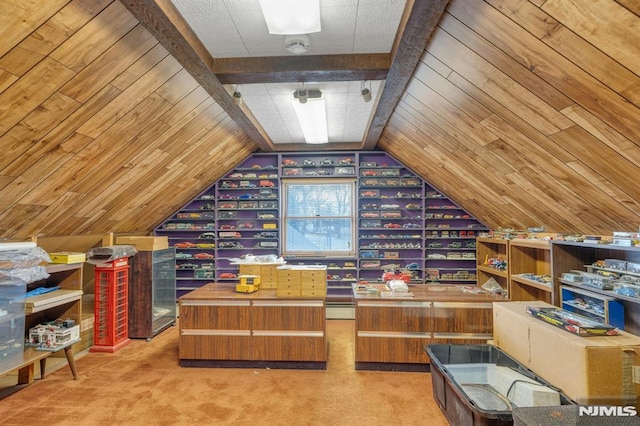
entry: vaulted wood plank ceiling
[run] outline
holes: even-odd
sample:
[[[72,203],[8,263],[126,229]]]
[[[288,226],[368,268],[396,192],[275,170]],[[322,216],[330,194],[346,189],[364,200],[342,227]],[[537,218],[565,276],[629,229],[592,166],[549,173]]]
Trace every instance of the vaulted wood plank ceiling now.
[[[549,231],[609,234],[613,230],[637,230],[640,220],[640,191],[634,181],[640,170],[640,6],[628,0],[452,0],[417,58],[417,66],[406,73],[408,83],[388,92],[390,99],[381,99],[377,112],[382,121],[372,126],[363,148],[379,148],[390,152],[491,227],[545,226]],[[111,232],[147,232],[251,153],[269,146],[259,130],[251,131],[247,120],[235,115],[217,86],[209,87],[160,36],[150,31],[118,0],[6,0],[0,22],[0,238],[25,238],[37,235],[66,235]]]

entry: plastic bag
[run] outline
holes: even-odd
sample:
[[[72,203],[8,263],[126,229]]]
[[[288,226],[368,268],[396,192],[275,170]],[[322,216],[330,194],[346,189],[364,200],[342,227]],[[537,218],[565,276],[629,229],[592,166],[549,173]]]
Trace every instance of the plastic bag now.
[[[0,250],[0,269],[11,269],[28,268],[40,266],[44,266],[51,261],[50,257],[46,251],[40,247],[27,247],[25,248],[20,248],[8,250]]]

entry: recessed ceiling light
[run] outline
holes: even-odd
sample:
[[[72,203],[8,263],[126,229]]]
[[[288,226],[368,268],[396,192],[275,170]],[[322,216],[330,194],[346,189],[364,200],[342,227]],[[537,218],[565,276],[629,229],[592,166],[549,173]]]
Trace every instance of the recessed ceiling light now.
[[[321,31],[319,0],[260,0],[259,2],[270,34],[284,35],[307,34]]]

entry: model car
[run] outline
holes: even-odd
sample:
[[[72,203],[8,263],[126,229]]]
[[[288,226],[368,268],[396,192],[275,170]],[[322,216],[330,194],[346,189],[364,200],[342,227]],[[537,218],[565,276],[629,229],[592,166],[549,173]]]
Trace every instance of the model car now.
[[[287,169],[284,171],[284,175],[287,176],[295,176],[300,174],[300,170],[298,169]]]
[[[395,223],[386,223],[388,224],[384,224],[384,228],[402,228],[402,225]]]
[[[272,181],[266,180],[260,180],[259,182],[259,186],[262,187],[267,187],[272,188],[270,187],[275,187],[275,185]]]
[[[213,259],[214,257],[214,255],[209,253],[203,252],[199,253],[194,254],[194,258],[197,259]]]
[[[243,174],[241,173],[231,173],[233,174],[229,175],[229,178],[242,178],[243,176]]]
[[[211,200],[215,199],[215,195],[211,194],[205,194],[200,197],[203,200]]]
[[[334,163],[332,159],[328,158],[321,160],[320,165],[333,165]]]
[[[250,199],[254,198],[254,195],[249,193],[245,193],[238,196],[238,199],[241,200]]]
[[[234,273],[221,273],[219,276],[219,278],[224,279],[230,279],[237,278],[236,274]]]
[[[331,175],[331,172],[327,170],[320,170],[319,169],[318,174],[322,176],[327,176]]]
[[[372,212],[361,212],[360,217],[363,218],[378,218],[380,213],[371,211]]]
[[[242,176],[245,178],[257,178],[257,175],[254,173],[246,173]]]
[[[177,260],[178,259],[189,259],[193,257],[193,255],[189,253],[177,252],[175,256]]]
[[[420,226],[420,225],[413,223],[407,223],[402,225],[402,228],[408,229],[413,228],[419,228]]]
[[[297,165],[297,161],[290,159],[284,159],[282,163],[283,166],[293,166]]]
[[[245,222],[241,223],[238,223],[237,226],[238,229],[253,229],[255,226],[255,224],[250,222]]]
[[[418,263],[414,262],[412,263],[410,263],[405,266],[406,269],[415,270],[420,269],[420,265]]]
[[[210,249],[215,248],[215,244],[213,243],[197,243],[196,246],[197,248],[206,249]]]
[[[354,160],[351,158],[342,158],[339,163],[343,165],[349,165],[354,163]]]
[[[362,196],[360,197],[373,197],[378,195],[379,194],[375,191],[362,191],[360,195]]]
[[[218,247],[221,249],[238,248],[242,248],[242,245],[234,241],[225,241],[223,242],[219,242],[219,243]]]
[[[377,176],[378,172],[375,170],[365,170],[361,171],[361,176]]]
[[[225,224],[221,225],[219,229],[235,229],[235,226],[231,224]]]
[[[195,269],[199,268],[199,265],[192,263],[181,263],[183,264],[178,264],[176,265],[176,269]]]
[[[233,202],[225,202],[219,204],[219,209],[232,209],[237,208],[237,203]]]
[[[179,248],[195,248],[196,246],[196,244],[191,242],[183,241],[185,242],[179,242],[174,244],[174,247]]]
[[[277,217],[273,214],[267,213],[259,213],[258,216],[259,219],[274,219]]]
[[[382,209],[398,209],[400,206],[397,204],[383,204],[379,207]]]

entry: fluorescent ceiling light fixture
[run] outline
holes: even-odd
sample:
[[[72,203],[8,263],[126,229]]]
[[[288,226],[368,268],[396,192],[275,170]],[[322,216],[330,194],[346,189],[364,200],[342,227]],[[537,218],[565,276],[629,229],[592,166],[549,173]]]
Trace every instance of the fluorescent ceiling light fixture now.
[[[306,102],[302,104],[296,97],[292,101],[297,117],[305,138],[306,143],[313,144],[319,144],[328,143],[328,135],[326,113],[325,102],[323,97],[317,98],[308,98]]]
[[[307,34],[321,31],[319,0],[260,0],[259,2],[270,34],[284,35]]]

